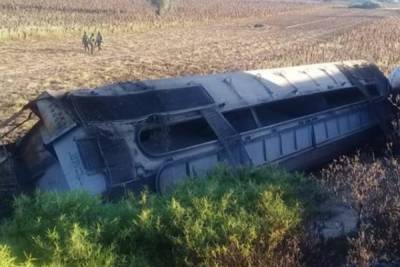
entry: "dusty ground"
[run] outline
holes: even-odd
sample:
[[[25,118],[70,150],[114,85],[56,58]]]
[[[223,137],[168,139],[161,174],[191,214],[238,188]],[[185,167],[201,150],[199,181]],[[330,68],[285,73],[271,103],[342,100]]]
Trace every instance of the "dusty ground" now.
[[[397,26],[399,22],[397,11],[385,10],[354,10],[322,6],[308,10],[296,10],[285,15],[256,18],[234,19],[188,27],[177,27],[132,34],[116,34],[105,36],[104,50],[91,55],[85,54],[80,44],[80,37],[22,41],[12,41],[0,43],[0,120],[9,116],[29,99],[33,98],[43,90],[73,89],[93,86],[124,80],[146,79],[187,74],[199,74],[239,69],[250,69],[356,58],[371,59],[388,68],[399,63],[400,47],[390,40],[399,40],[400,34]],[[389,46],[391,53],[388,60],[385,46]],[[381,38],[373,37],[374,43],[369,40],[373,34],[382,36]],[[351,48],[356,45],[361,45],[354,52]],[[253,27],[261,23],[264,27]]]

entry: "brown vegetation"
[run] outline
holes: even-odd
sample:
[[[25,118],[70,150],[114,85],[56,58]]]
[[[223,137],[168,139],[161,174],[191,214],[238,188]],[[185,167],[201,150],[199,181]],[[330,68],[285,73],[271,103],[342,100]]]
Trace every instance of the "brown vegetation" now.
[[[136,0],[132,1],[126,0],[108,1],[104,0],[90,1],[74,0],[70,1],[34,0],[29,1],[17,0],[0,0],[0,40],[19,39],[25,39],[33,37],[47,37],[64,36],[70,34],[79,33],[86,29],[101,29],[107,33],[122,32],[140,32],[156,28],[162,28],[187,24],[193,24],[200,21],[204,22],[217,19],[243,18],[253,16],[267,16],[272,14],[283,13],[295,9],[305,9],[304,4],[285,3],[283,4],[273,1],[232,0],[228,4],[226,0],[176,0],[161,19],[157,14],[157,5],[152,4],[155,0]]]
[[[350,240],[350,250],[348,256],[348,263],[357,266],[370,266],[378,261],[384,261],[393,262],[399,260],[400,252],[400,165],[398,157],[391,155],[376,158],[371,154],[367,155],[358,155],[351,158],[344,157],[333,163],[330,167],[323,171],[323,178],[326,188],[330,189],[338,196],[347,202],[359,212],[360,227],[356,236]]]

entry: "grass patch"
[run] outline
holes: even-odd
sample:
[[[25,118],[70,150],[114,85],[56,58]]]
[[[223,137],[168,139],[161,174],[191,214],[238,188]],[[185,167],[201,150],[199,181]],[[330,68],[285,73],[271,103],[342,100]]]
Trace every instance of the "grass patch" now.
[[[224,169],[219,169],[207,178],[188,181],[166,196],[144,193],[139,197],[129,196],[115,203],[105,203],[99,198],[80,192],[72,192],[63,194],[49,193],[36,193],[33,197],[22,196],[15,199],[13,216],[3,222],[0,226],[1,245],[0,250],[0,266],[183,266],[297,266],[301,259],[297,238],[302,220],[312,211],[312,207],[320,195],[312,181],[302,175],[292,174],[273,168],[267,168],[256,170],[244,170],[234,176]]]

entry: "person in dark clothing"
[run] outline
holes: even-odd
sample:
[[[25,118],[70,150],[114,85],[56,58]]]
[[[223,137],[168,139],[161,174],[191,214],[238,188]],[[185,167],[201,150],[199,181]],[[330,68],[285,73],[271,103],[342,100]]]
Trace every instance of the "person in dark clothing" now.
[[[90,54],[92,54],[93,56],[94,51],[95,41],[94,37],[94,33],[92,33],[88,39],[88,45],[90,48]]]
[[[87,52],[89,51],[89,44],[88,39],[89,39],[87,34],[86,31],[85,31],[82,37],[82,44],[86,53]]]
[[[96,37],[95,45],[97,46],[97,47],[99,51],[103,49],[102,48],[101,46],[103,42],[103,38],[99,30]]]

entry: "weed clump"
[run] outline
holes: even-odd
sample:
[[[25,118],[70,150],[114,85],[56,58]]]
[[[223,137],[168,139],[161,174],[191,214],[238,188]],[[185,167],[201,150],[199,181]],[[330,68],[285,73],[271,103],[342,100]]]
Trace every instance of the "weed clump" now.
[[[359,228],[357,236],[350,240],[350,248],[348,254],[348,263],[352,266],[370,266],[380,261],[386,262],[397,262],[400,258],[400,160],[395,156],[390,154],[376,159],[371,155],[358,155],[352,158],[344,157],[335,162],[327,169],[323,173],[323,179],[326,184],[326,188],[330,188],[335,193],[350,204],[359,212]]]
[[[205,179],[192,180],[180,186],[174,191],[164,196],[144,193],[139,197],[131,196],[114,203],[103,203],[101,199],[79,192],[72,192],[63,194],[51,193],[36,193],[33,197],[23,196],[16,199],[14,215],[0,225],[1,246],[0,251],[0,265],[5,266],[44,266],[199,266],[297,266],[301,260],[298,236],[301,221],[310,211],[317,195],[313,182],[303,176],[274,169],[268,168],[260,170],[244,170],[235,175],[225,170],[219,170]]]

